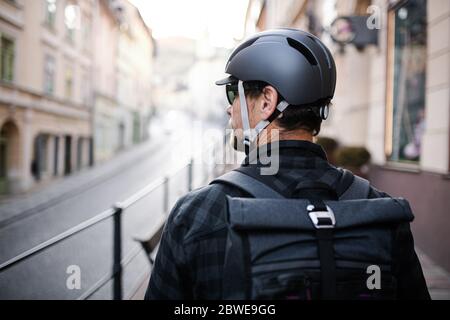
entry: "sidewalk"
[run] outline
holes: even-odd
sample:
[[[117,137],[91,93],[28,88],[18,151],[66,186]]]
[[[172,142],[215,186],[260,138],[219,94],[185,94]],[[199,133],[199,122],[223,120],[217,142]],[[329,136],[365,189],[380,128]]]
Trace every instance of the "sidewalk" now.
[[[46,185],[39,186],[35,189],[26,193],[12,196],[7,196],[0,198],[0,228],[23,218],[30,216],[43,210],[53,205],[94,186],[110,178],[119,173],[131,163],[146,157],[158,147],[161,142],[151,140],[132,147],[118,154],[113,158],[108,161],[98,164],[91,168],[86,168],[69,176],[60,178],[50,182]]]
[[[431,297],[434,300],[450,300],[450,274],[436,264],[423,252],[420,249],[416,248],[416,251],[422,266],[424,274]]]

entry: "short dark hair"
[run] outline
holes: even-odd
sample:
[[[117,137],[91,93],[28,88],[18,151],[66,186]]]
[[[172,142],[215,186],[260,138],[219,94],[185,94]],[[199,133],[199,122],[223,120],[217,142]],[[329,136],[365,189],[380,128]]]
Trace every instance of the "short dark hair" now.
[[[289,106],[283,113],[281,118],[277,118],[276,121],[279,127],[288,131],[302,129],[316,136],[318,135],[321,129],[322,119],[319,115],[319,107]]]
[[[324,99],[311,105],[304,105],[298,106],[290,105],[286,108],[281,117],[275,120],[279,127],[287,131],[292,131],[300,129],[306,130],[316,137],[321,129],[322,119],[319,112],[320,108],[324,106],[330,106],[332,100],[328,99]],[[264,88],[270,84],[260,81],[247,82],[249,86],[248,91],[246,88],[246,95],[252,98],[256,98],[260,96]],[[284,99],[278,91],[278,103]]]

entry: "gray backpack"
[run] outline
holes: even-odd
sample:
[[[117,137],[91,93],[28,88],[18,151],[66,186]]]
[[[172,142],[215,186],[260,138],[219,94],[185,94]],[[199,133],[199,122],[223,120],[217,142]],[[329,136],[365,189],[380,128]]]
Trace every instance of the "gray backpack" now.
[[[232,171],[211,182],[231,185],[244,191],[254,198],[227,197],[228,234],[223,274],[223,299],[230,299],[396,299],[396,280],[392,272],[393,231],[401,224],[411,222],[414,218],[407,200],[398,198],[367,199],[370,188],[369,182],[346,171],[342,173],[348,185],[340,192],[338,201],[326,201],[310,196],[304,198],[287,199],[266,184],[251,176],[239,171]],[[307,189],[324,188],[323,184],[315,182],[306,182],[302,188]]]

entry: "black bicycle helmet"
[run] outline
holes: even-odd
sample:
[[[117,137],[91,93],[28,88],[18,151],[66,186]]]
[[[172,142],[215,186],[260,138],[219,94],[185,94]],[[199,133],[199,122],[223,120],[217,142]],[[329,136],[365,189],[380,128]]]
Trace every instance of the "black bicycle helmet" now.
[[[319,104],[325,101],[330,101],[334,95],[336,83],[336,68],[334,60],[328,48],[315,36],[306,32],[294,29],[284,28],[279,28],[258,33],[247,39],[234,50],[228,60],[225,71],[231,76],[216,82],[217,85],[226,85],[240,80],[245,81],[262,81],[274,86],[289,105],[300,106],[309,106]]]

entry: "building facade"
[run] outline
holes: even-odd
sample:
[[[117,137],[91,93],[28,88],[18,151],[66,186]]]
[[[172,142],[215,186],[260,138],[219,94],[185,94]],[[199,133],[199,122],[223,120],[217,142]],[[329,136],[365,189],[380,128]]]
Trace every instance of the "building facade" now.
[[[118,47],[117,66],[118,82],[117,99],[119,104],[120,114],[118,141],[118,148],[119,150],[140,142],[148,138],[148,127],[152,104],[152,95],[151,91],[152,83],[153,61],[154,52],[153,47],[153,42],[150,30],[146,26],[138,10],[128,1],[119,1],[120,5],[120,31],[118,37]]]
[[[97,11],[95,23],[95,33],[98,40],[95,44],[95,59],[94,113],[93,117],[95,142],[95,158],[96,162],[104,161],[112,157],[118,152],[134,144],[148,139],[148,128],[152,104],[152,93],[151,82],[153,70],[153,40],[150,30],[145,24],[138,10],[128,0],[99,0],[97,4]]]
[[[119,106],[117,98],[117,50],[118,38],[120,23],[116,13],[109,0],[101,0],[96,3],[96,18],[94,24],[94,32],[97,36],[97,40],[94,44],[94,105],[93,119],[94,143],[94,157],[96,162],[101,162],[110,158],[114,155],[118,148],[118,138]]]
[[[450,227],[448,208],[450,204],[450,163],[449,159],[450,127],[450,2],[445,0],[408,0],[404,1],[386,0],[325,0],[303,1],[252,0],[249,5],[247,24],[249,32],[275,27],[294,27],[309,31],[322,38],[332,50],[337,64],[338,81],[330,119],[324,123],[322,135],[331,136],[346,146],[364,146],[370,151],[372,158],[370,177],[375,186],[395,196],[402,196],[409,199],[416,217],[412,225],[417,245],[441,265],[450,271],[450,238],[447,231]],[[360,47],[351,44],[341,45],[331,40],[332,23],[337,17],[365,16],[369,24],[379,32],[377,44]]]
[[[151,85],[153,50],[153,43],[150,31],[144,23],[137,9],[126,0],[0,0],[0,194],[12,194],[24,192],[46,181],[66,175],[112,157],[118,150],[147,139],[151,102]]]
[[[92,50],[91,41],[92,11],[93,1],[72,1],[38,0],[34,1],[16,0],[12,1],[2,0],[0,4],[0,147],[0,193],[15,193],[27,190],[37,183],[55,177],[59,177],[90,165],[92,136],[90,117],[92,105],[91,86]]]

